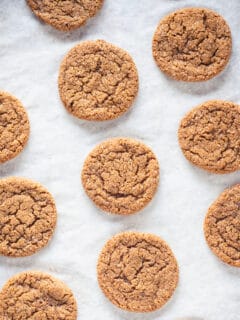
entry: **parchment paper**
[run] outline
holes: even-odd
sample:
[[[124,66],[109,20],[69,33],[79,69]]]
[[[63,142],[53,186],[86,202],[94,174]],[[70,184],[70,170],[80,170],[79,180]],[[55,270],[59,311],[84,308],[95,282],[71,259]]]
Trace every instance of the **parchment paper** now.
[[[31,123],[31,136],[27,147],[18,158],[0,166],[0,177],[13,176],[24,176],[38,181],[48,188],[56,200],[58,212],[58,225],[50,245],[34,256],[20,259],[0,258],[0,287],[15,273],[32,269],[47,272],[66,282],[77,297],[80,320],[136,320],[160,319],[168,320],[190,316],[200,317],[205,320],[240,320],[240,270],[225,265],[211,253],[205,242],[202,225],[208,207],[225,188],[240,181],[240,173],[219,176],[207,173],[189,164],[180,151],[177,140],[177,132],[179,121],[188,110],[202,102],[213,98],[231,100],[240,104],[240,0],[234,0],[118,0],[106,0],[101,12],[85,26],[71,33],[62,33],[40,22],[31,12],[24,0],[0,0],[0,89],[10,92],[21,100],[28,112]],[[135,230],[154,233],[164,238],[174,251],[180,266],[180,283],[173,298],[162,310],[148,314],[134,314],[121,311],[108,302],[98,287],[96,276],[96,264],[99,252],[107,239],[117,233],[126,230]],[[139,93],[134,105],[129,112],[117,120],[103,123],[91,123],[75,119],[66,112],[58,96],[57,81],[59,65],[66,52],[81,40],[104,39],[125,49],[133,56],[139,72],[140,84]],[[221,75],[205,83],[182,83],[171,80],[162,74],[152,58],[151,47],[152,36],[160,19],[169,12],[187,6],[199,6],[212,8],[223,15],[231,27],[233,39],[233,52],[229,65]],[[161,178],[158,192],[150,205],[139,214],[123,217],[107,215],[96,208],[84,193],[80,180],[80,173],[84,159],[95,145],[105,139],[117,136],[127,136],[139,139],[151,147],[158,157],[161,168]]]

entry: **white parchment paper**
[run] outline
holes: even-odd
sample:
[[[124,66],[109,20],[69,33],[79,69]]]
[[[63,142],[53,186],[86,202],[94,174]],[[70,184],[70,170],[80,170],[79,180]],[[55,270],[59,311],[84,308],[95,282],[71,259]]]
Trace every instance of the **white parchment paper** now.
[[[49,246],[34,256],[21,259],[0,258],[0,287],[15,273],[32,269],[47,272],[66,282],[77,297],[80,320],[134,320],[173,319],[192,316],[207,320],[240,320],[240,270],[225,265],[212,254],[205,243],[202,226],[205,214],[209,206],[226,187],[240,181],[240,173],[219,176],[207,173],[189,164],[180,151],[177,140],[177,132],[179,121],[186,112],[196,105],[209,99],[227,99],[240,104],[240,0],[118,0],[106,0],[101,12],[85,26],[71,33],[62,33],[38,21],[33,15],[24,0],[0,0],[0,89],[10,92],[21,100],[28,112],[31,123],[31,136],[27,147],[18,158],[0,166],[0,177],[13,176],[24,176],[38,181],[48,188],[56,200],[58,212],[58,223],[56,232]],[[135,230],[154,233],[164,238],[172,248],[178,260],[180,269],[180,283],[173,298],[162,310],[145,315],[128,313],[114,307],[103,295],[98,287],[96,276],[96,264],[99,252],[107,239],[117,233],[126,230]],[[60,62],[69,49],[80,41],[101,38],[113,43],[127,50],[135,60],[139,72],[140,88],[136,102],[129,112],[117,120],[103,123],[90,123],[75,119],[66,112],[58,96],[57,79]],[[160,19],[169,12],[187,6],[200,6],[212,8],[223,15],[231,27],[233,39],[233,53],[227,69],[218,77],[205,83],[182,83],[171,80],[160,72],[152,58],[151,47],[152,36]],[[117,136],[127,136],[140,139],[151,147],[158,157],[161,167],[161,179],[159,189],[152,203],[141,213],[127,217],[111,216],[99,211],[86,196],[80,183],[80,172],[84,159],[95,145],[105,139]]]

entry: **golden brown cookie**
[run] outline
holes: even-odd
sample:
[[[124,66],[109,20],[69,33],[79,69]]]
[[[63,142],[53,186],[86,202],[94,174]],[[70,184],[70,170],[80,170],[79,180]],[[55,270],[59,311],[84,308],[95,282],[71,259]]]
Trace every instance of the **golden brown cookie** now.
[[[178,282],[179,273],[177,262],[169,246],[160,238],[151,234],[135,232],[125,232],[116,235],[106,243],[99,257],[97,268],[99,286],[110,301],[117,306],[125,310],[137,312],[149,312],[160,308],[170,299],[174,292]]]
[[[128,110],[132,104],[138,92],[138,74],[134,62],[128,53],[122,49],[102,40],[90,41],[83,42],[71,49],[61,64],[59,76],[59,90],[60,96],[64,105],[69,112],[80,119],[100,121],[113,119],[118,117]]]
[[[96,15],[102,6],[104,0],[64,0],[66,1],[58,0],[26,0],[35,15],[43,21],[48,24],[61,31],[69,31],[78,28],[87,22],[87,20]]]
[[[205,8],[185,8],[177,11],[170,14],[161,20],[154,35],[152,47],[153,55],[159,68],[169,76],[177,80],[188,81],[204,81],[212,78],[221,72],[225,67],[230,57],[232,45],[231,31],[227,23],[220,15],[213,11]]]
[[[187,159],[194,164],[210,172],[222,174],[232,172],[240,169],[240,114],[240,106],[228,101],[214,100],[204,103],[188,112],[182,120],[178,131],[179,143],[184,154]]]
[[[16,275],[7,282],[0,293],[0,319],[5,320],[49,320],[77,320],[77,304],[72,292],[63,282],[47,274],[34,271],[28,271]]]
[[[0,163],[3,163],[15,157],[22,151],[25,146],[27,142],[29,137],[30,127],[28,117],[26,112],[20,101],[8,93],[4,92],[0,92]]]
[[[227,263],[232,266],[240,267],[240,184],[239,184],[225,190],[210,207],[207,214],[205,219],[204,226],[205,237],[208,244],[213,253],[220,258],[223,262]]]
[[[159,166],[155,155],[147,146],[140,142],[129,138],[115,138],[103,142],[93,149],[85,161],[82,172],[82,181],[84,189],[93,202],[100,208],[105,211],[112,213],[125,215],[134,213],[144,208],[152,199],[156,191],[159,180]]]
[[[31,255],[47,245],[55,229],[57,214],[54,200],[50,193],[41,185],[33,181],[22,178],[12,177],[0,180],[0,254],[13,257],[22,257]]]

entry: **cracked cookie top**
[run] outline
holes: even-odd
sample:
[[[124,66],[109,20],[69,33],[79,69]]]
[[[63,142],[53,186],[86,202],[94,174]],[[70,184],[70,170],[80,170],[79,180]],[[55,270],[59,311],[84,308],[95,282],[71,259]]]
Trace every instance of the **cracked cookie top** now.
[[[132,104],[138,91],[138,75],[136,67],[130,55],[124,50],[102,40],[90,41],[83,42],[71,49],[61,64],[59,76],[59,88],[60,96],[64,105],[69,112],[80,119],[100,121],[113,119],[118,117],[128,110]]]
[[[186,158],[194,164],[212,173],[229,173],[240,169],[240,114],[240,106],[230,102],[218,100],[215,100],[206,102],[190,111],[182,120],[178,131],[179,143]]]
[[[159,178],[159,166],[155,155],[147,146],[138,141],[127,138],[115,138],[106,141],[97,146],[89,155],[85,161],[82,172],[82,181],[85,191],[98,207],[107,212],[124,215],[134,213],[144,208],[152,199],[157,189]]]
[[[64,283],[53,277],[47,274],[34,271],[24,272],[16,275],[7,282],[0,293],[0,319],[18,320],[23,319],[35,320],[39,319],[58,320],[77,320],[77,304],[72,292]]]
[[[57,215],[54,199],[48,191],[38,183],[23,178],[11,177],[12,178],[0,179],[0,254],[13,257],[22,257],[31,255],[46,246],[53,234],[55,228]]]
[[[125,310],[137,312],[149,312],[160,308],[170,299],[173,294],[178,282],[178,274],[179,274],[177,262],[169,246],[160,238],[154,235],[150,234],[135,232],[125,232],[116,235],[106,243],[99,257],[97,268],[99,286],[110,301],[117,306]]]
[[[205,219],[204,226],[205,237],[208,244],[213,253],[217,256],[224,262],[232,266],[240,267],[240,186],[239,184],[227,189],[226,189],[210,207],[207,214]]]
[[[102,6],[104,0],[67,0],[63,1],[55,0],[26,0],[28,4],[36,16],[46,23],[61,31],[69,31],[78,28],[84,24],[85,24],[87,20],[94,16],[99,10]]]
[[[225,20],[218,14],[211,10],[203,8],[185,8],[174,12],[162,19],[159,24],[153,38],[153,42],[152,46],[153,56],[161,70],[171,77],[177,80],[188,81],[192,82],[197,81],[204,81],[212,78],[222,71],[228,62],[231,53],[232,43],[231,32],[229,27]]]
[[[8,93],[4,92],[0,92],[0,163],[3,163],[15,157],[22,151],[25,146],[27,142],[29,137],[30,127],[28,117],[26,112],[20,101]]]

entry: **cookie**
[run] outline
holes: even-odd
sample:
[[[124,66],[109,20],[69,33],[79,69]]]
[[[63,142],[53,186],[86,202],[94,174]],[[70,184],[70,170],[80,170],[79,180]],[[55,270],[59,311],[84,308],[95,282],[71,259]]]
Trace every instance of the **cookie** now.
[[[174,292],[178,282],[179,274],[177,262],[169,246],[160,238],[151,234],[135,232],[125,232],[117,235],[112,238],[106,243],[99,256],[97,268],[99,286],[110,301],[118,307],[128,311],[139,312],[149,312],[160,308],[170,299]]]
[[[17,156],[23,149],[28,141],[30,130],[29,120],[26,112],[20,101],[8,93],[4,92],[0,92],[0,163],[3,163]]]
[[[0,319],[18,320],[22,319],[35,320],[41,320],[45,319],[50,320],[77,320],[77,304],[72,292],[64,283],[49,275],[44,273],[33,271],[28,272],[24,272],[16,275],[7,282],[0,293]]]
[[[240,169],[240,138],[240,106],[228,101],[214,100],[202,104],[186,114],[182,120],[178,131],[179,143],[184,154],[187,159],[194,164],[210,172],[222,174],[232,172]]]
[[[187,81],[192,82],[209,80],[218,74],[224,69],[228,62],[230,57],[232,45],[231,31],[225,20],[217,13],[211,10],[204,8],[186,8],[176,11],[170,14],[161,20],[154,35],[152,46],[153,56],[159,68],[169,76],[176,80]]]
[[[28,4],[32,10],[34,14],[44,22],[61,31],[68,31],[76,29],[85,24],[87,20],[96,15],[102,6],[104,0],[69,0],[65,1],[53,0],[26,0]]]
[[[144,208],[152,199],[156,191],[159,180],[159,166],[155,155],[147,146],[138,141],[127,138],[115,138],[103,142],[93,149],[85,161],[82,171],[82,184],[87,194],[96,205],[103,210],[111,213],[125,215],[137,212]]]
[[[47,245],[54,232],[57,217],[55,203],[53,198],[49,192],[41,185],[33,181],[22,178],[12,177],[11,178],[1,179],[0,182],[0,254],[13,257],[22,257],[31,255]]]
[[[136,67],[133,60],[126,51],[102,40],[83,42],[71,49],[61,64],[59,76],[59,92],[62,101],[67,110],[73,115],[81,119],[99,121],[115,119],[127,111],[133,103],[138,91],[138,75]]]
[[[224,262],[232,266],[240,267],[240,204],[240,184],[239,184],[225,190],[210,207],[205,218],[204,227],[204,231],[206,240],[210,248],[213,252],[219,258]]]

